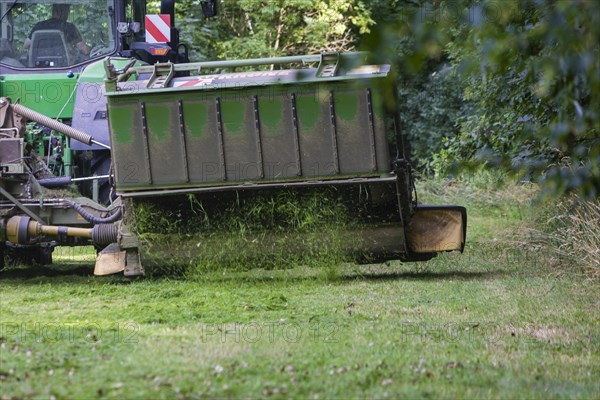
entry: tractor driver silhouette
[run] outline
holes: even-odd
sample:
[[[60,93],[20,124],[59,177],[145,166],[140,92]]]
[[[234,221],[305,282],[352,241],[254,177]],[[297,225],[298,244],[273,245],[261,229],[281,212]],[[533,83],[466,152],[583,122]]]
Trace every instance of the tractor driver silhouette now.
[[[28,49],[31,45],[32,41],[31,40],[33,33],[40,30],[58,30],[63,33],[68,46],[77,50],[84,55],[88,55],[90,52],[90,47],[86,45],[78,29],[71,23],[67,22],[70,10],[70,5],[66,4],[52,4],[52,17],[47,20],[39,22],[34,26],[24,44],[24,48]]]

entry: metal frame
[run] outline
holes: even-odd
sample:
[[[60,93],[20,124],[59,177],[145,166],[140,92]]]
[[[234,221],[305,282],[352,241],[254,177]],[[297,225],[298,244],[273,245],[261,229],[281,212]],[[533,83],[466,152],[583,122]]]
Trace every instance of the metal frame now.
[[[343,179],[319,180],[309,180],[293,182],[288,182],[250,183],[214,186],[207,186],[175,189],[151,190],[128,192],[119,192],[119,195],[125,198],[134,198],[164,196],[192,193],[206,193],[227,191],[244,190],[272,189],[277,188],[290,188],[324,186],[347,185],[352,185],[378,183],[389,183],[396,182],[396,176],[389,177],[370,177]]]

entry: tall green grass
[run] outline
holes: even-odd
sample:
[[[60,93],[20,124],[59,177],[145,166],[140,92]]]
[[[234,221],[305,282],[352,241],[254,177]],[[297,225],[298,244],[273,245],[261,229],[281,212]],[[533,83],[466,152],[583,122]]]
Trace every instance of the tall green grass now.
[[[574,272],[582,272],[592,279],[600,279],[600,200],[584,200],[574,195],[559,197],[549,197],[535,184],[519,180],[501,171],[491,171],[485,168],[479,168],[468,172],[464,171],[455,179],[422,179],[418,185],[421,201],[435,203],[453,203],[467,206],[470,221],[475,220],[478,224],[475,231],[469,226],[467,245],[495,232],[502,233],[506,218],[522,220],[520,229],[513,234],[513,246],[517,249],[527,250],[543,248],[557,273]],[[486,221],[493,223],[488,226],[477,220],[484,217]],[[493,215],[499,217],[495,220],[490,220]]]
[[[547,231],[543,236],[554,251],[560,261],[559,265],[570,269],[575,268],[581,269],[589,278],[600,279],[600,200],[583,200],[576,196],[561,199],[551,211],[547,211]]]

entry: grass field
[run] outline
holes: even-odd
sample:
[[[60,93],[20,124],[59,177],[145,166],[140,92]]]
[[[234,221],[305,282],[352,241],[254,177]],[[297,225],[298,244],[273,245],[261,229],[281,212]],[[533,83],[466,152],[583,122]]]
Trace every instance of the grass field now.
[[[468,185],[452,185],[430,182],[421,185],[421,201],[466,204],[469,214],[468,244],[464,255],[447,254],[425,263],[403,264],[396,262],[366,266],[332,265],[321,268],[300,267],[282,270],[214,271],[186,279],[164,277],[131,281],[121,277],[90,277],[92,260],[85,254],[63,253],[63,267],[50,269],[19,267],[0,272],[0,399],[41,398],[316,398],[600,398],[600,296],[598,281],[589,278],[570,260],[563,260],[531,231],[540,227],[531,187],[517,186],[493,192],[473,189]]]

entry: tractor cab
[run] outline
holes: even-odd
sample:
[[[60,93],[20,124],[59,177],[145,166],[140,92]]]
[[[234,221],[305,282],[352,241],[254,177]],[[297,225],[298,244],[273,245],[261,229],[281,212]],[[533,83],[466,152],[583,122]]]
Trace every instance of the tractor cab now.
[[[109,174],[111,156],[106,148],[109,144],[106,101],[103,95],[105,74],[103,60],[109,56],[117,65],[125,65],[135,58],[136,64],[175,63],[188,62],[188,46],[180,42],[175,19],[176,0],[149,1],[145,0],[0,0],[0,97],[8,98],[50,118],[57,119],[79,130],[93,133],[101,145],[89,145],[74,141],[50,129],[34,126],[27,130],[27,143],[35,148],[37,153],[44,157],[58,175],[67,175],[77,178],[93,175],[105,176]],[[110,187],[108,179],[97,181],[96,187],[87,182],[79,184],[81,193],[105,204],[110,197]],[[198,3],[206,17],[216,16],[216,0],[202,0]],[[61,146],[54,146],[57,141]]]
[[[19,1],[0,0],[0,14],[2,18],[0,32],[1,49],[0,56],[0,64],[11,69],[59,69],[76,67],[115,53],[117,49],[114,19],[115,15],[114,0],[59,0],[51,1],[47,0]],[[3,73],[8,72],[3,68]]]
[[[32,71],[65,69],[74,71],[81,70],[87,65],[108,56],[119,56],[136,59],[152,64],[158,62],[189,62],[187,45],[180,42],[178,30],[175,26],[175,0],[163,0],[159,3],[142,0],[0,0],[0,71],[4,74],[14,71]],[[206,17],[216,16],[216,0],[202,0],[200,4]]]

